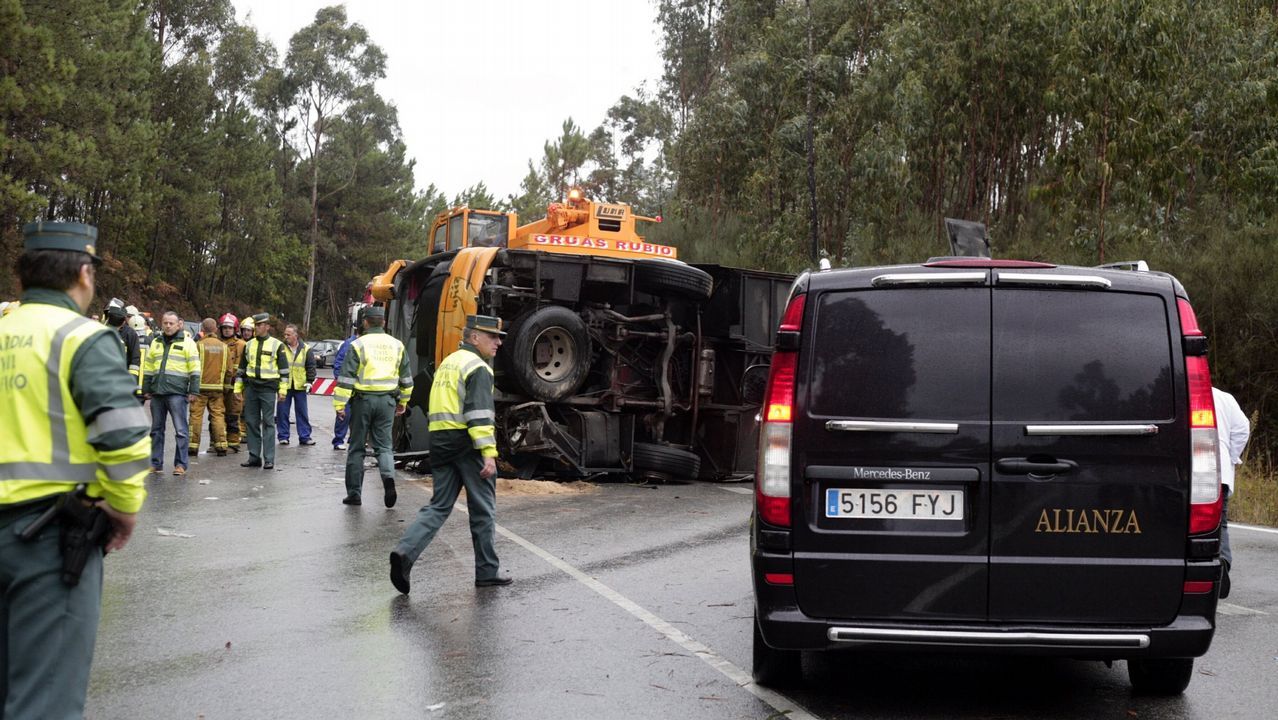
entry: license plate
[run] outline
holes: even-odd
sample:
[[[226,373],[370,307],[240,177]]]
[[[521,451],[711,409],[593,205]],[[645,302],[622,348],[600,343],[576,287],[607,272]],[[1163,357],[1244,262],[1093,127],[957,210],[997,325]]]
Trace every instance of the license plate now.
[[[964,520],[964,490],[914,489],[881,489],[827,488],[825,516],[829,518],[857,519]]]

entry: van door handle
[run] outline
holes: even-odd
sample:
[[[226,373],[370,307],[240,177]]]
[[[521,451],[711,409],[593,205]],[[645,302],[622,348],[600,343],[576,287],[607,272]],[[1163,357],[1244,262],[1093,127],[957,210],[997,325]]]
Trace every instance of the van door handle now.
[[[1033,477],[1044,477],[1069,473],[1077,468],[1077,463],[1067,460],[1052,460],[1038,461],[1021,457],[1019,458],[1003,458],[996,461],[995,468],[1000,473],[1012,475],[1029,475]]]

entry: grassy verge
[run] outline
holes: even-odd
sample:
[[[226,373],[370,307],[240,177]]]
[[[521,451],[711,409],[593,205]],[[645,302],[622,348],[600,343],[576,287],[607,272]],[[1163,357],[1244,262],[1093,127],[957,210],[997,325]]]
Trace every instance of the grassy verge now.
[[[1249,458],[1241,468],[1235,482],[1236,490],[1230,501],[1229,515],[1231,521],[1278,527],[1278,475],[1272,461],[1266,458]]]

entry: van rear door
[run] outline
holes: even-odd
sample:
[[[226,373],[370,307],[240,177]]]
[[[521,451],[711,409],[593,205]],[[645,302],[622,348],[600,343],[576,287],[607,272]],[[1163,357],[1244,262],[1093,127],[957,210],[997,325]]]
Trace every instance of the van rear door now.
[[[1133,274],[1131,281],[1071,278],[1077,287],[1032,287],[1038,281],[1024,274],[1000,273],[992,293],[993,465],[991,496],[990,621],[1166,624],[1178,613],[1184,579],[1189,477],[1188,423],[1183,398],[1184,373],[1176,373],[1174,298],[1156,287],[1168,280]]]
[[[864,277],[863,287],[849,289],[845,276],[821,292],[821,276],[813,277],[800,357],[793,437],[795,525],[792,535],[796,592],[801,610],[812,617],[835,618],[984,621],[987,609],[988,536],[990,301],[987,270],[947,276],[903,273]]]

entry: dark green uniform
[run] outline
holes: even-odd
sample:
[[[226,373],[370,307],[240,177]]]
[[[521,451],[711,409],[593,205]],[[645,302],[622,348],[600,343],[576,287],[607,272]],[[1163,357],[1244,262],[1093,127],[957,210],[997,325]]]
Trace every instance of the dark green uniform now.
[[[495,478],[485,479],[480,476],[485,457],[497,457],[494,426],[493,372],[474,346],[463,342],[460,349],[449,355],[436,371],[432,387],[429,411],[430,428],[430,457],[433,485],[432,498],[406,530],[395,551],[410,568],[431,541],[450,514],[463,486],[467,493],[467,504],[475,562],[476,583],[487,583],[498,576],[499,563],[494,544],[495,516]]]
[[[274,465],[277,434],[275,418],[277,399],[286,396],[289,380],[289,364],[284,342],[267,335],[249,340],[245,346],[234,386],[235,392],[243,394],[244,404],[241,420],[246,430],[250,458],[243,466]]]
[[[389,335],[380,327],[370,327],[348,348],[337,382],[334,400],[334,409],[347,412],[351,433],[345,475],[348,504],[355,504],[362,494],[366,440],[372,445],[386,492],[387,507],[395,505],[394,460],[391,435],[397,404],[407,405],[413,389],[412,376],[408,358],[402,343]]]
[[[0,705],[6,720],[82,718],[101,600],[102,553],[91,553],[77,585],[68,586],[61,580],[60,520],[55,520],[27,543],[16,536],[48,507],[53,497],[86,483],[89,495],[103,497],[120,512],[137,513],[145,497],[144,480],[150,463],[149,421],[135,398],[136,382],[128,372],[117,335],[83,316],[67,293],[45,289],[30,289],[23,294],[21,308],[0,320],[0,426],[9,431],[0,455]],[[48,356],[38,367],[31,367],[35,356]]]

